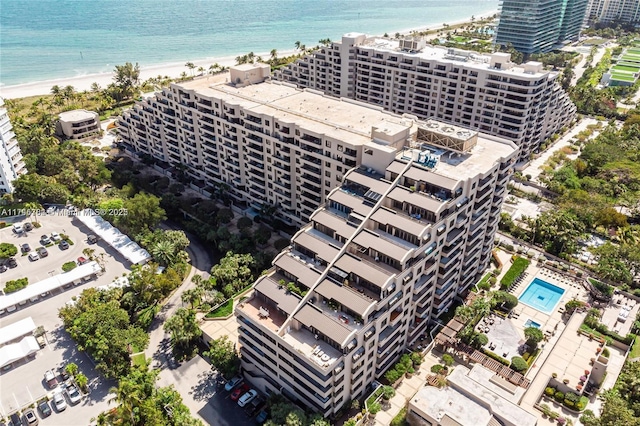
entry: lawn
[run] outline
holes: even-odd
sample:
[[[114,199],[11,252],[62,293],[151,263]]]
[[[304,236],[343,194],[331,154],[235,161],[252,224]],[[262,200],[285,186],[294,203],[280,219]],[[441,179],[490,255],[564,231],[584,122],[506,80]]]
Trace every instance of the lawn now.
[[[206,314],[206,318],[220,318],[227,317],[231,315],[233,311],[233,299],[229,299],[229,300],[215,309]]]
[[[598,46],[603,44],[609,41],[608,39],[588,39],[583,42],[583,44],[588,45],[596,45]]]
[[[511,266],[502,278],[500,282],[501,288],[506,289],[514,283],[517,278],[521,276],[530,264],[529,260],[518,256],[514,260]]]
[[[464,43],[468,41],[469,39],[465,37],[460,36],[456,36],[452,37],[454,41],[455,41],[459,43]]]
[[[612,67],[612,72],[621,71],[627,71],[633,73],[635,73],[639,71],[639,68],[625,65],[616,65]]]
[[[146,363],[146,359],[144,353],[139,353],[135,355],[134,355],[131,357],[133,365],[136,366],[144,366]]]
[[[627,74],[620,74],[612,73],[611,78],[611,80],[616,80],[620,81],[631,82],[635,81],[635,79],[634,77]]]
[[[628,356],[629,359],[632,359],[640,357],[640,336],[636,336],[636,338],[631,351],[630,352]]]

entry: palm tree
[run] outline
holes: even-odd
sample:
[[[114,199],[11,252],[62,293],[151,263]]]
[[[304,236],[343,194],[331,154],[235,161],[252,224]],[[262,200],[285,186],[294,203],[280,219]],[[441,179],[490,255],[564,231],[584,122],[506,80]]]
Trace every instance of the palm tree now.
[[[199,75],[203,75],[205,71],[205,68],[201,66],[199,67],[198,68]]]
[[[166,266],[172,263],[175,258],[175,247],[171,241],[161,240],[151,247],[151,253],[155,260],[162,265]]]
[[[301,43],[300,41],[296,41],[294,44],[296,50],[300,50]]]
[[[277,51],[276,49],[272,49],[270,52],[270,59],[273,61],[277,60]]]
[[[193,71],[196,67],[192,62],[188,62],[184,65],[190,70],[191,75],[193,76]]]

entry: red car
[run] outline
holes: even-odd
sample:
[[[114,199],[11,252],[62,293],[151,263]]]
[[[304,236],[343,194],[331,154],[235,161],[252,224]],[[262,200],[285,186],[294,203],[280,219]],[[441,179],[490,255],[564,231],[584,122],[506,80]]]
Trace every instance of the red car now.
[[[248,384],[243,384],[243,385],[237,388],[232,392],[230,397],[232,401],[237,401],[243,394],[247,392],[250,388]]]
[[[78,265],[82,265],[88,262],[88,260],[86,258],[82,257],[78,257],[77,261]]]

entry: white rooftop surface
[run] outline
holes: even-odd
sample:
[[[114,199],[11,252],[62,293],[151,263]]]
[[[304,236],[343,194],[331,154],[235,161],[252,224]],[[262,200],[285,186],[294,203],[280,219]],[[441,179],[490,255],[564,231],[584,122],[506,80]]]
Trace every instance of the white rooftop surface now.
[[[4,310],[8,307],[13,306],[21,302],[37,297],[41,294],[57,289],[65,285],[70,284],[91,275],[99,273],[101,269],[97,262],[93,261],[77,267],[70,271],[61,274],[55,275],[39,282],[32,284],[21,290],[5,295],[0,296],[0,310]]]
[[[267,82],[241,87],[235,87],[228,84],[212,84],[206,80],[201,79],[176,85],[185,89],[193,90],[203,95],[221,99],[232,105],[236,104],[259,115],[266,115],[274,117],[281,121],[295,123],[300,127],[316,133],[347,141],[353,145],[361,145],[370,142],[372,126],[382,133],[393,135],[412,127],[412,120],[383,111],[379,108],[356,103],[352,101],[336,99],[308,89],[301,90],[286,84],[275,82]]]
[[[66,111],[59,114],[59,119],[63,121],[70,122],[74,122],[92,119],[96,118],[96,113],[82,109],[77,109],[79,110]]]
[[[40,350],[40,346],[34,336],[27,336],[19,342],[1,347],[0,350],[0,368],[12,363]]]
[[[115,249],[129,261],[133,264],[137,264],[144,263],[151,258],[150,254],[127,236],[114,227],[91,209],[86,209],[78,212],[77,218],[93,232]]]
[[[482,133],[478,133],[477,144],[466,154],[458,154],[447,150],[446,148],[433,145],[434,148],[446,151],[440,157],[436,167],[432,170],[436,174],[457,180],[460,180],[473,177],[479,174],[484,174],[493,168],[497,161],[506,158],[519,149],[514,143],[507,139],[492,136]],[[398,150],[397,159],[402,160],[402,157],[408,155],[409,150]],[[414,160],[418,158],[418,153],[422,150],[415,148],[413,156]]]
[[[507,424],[521,426],[535,426],[538,418],[512,402],[513,398],[491,382],[483,380],[483,374],[469,374],[471,370],[462,366],[457,366],[448,378],[450,386],[442,389],[429,386],[424,388],[413,398],[412,403],[435,418],[439,420],[446,415],[465,426],[479,426],[488,424],[492,413]]]
[[[1,328],[0,329],[0,347],[22,336],[32,333],[36,328],[36,326],[31,316]]]
[[[385,38],[375,37],[371,37],[366,39],[360,47],[369,47],[384,51],[395,52],[407,56],[411,56],[421,58],[428,60],[438,60],[442,62],[447,62],[459,64],[463,64],[469,68],[488,69],[502,73],[519,74],[528,78],[541,77],[550,73],[547,71],[532,73],[526,73],[523,67],[516,64],[510,69],[501,69],[491,68],[490,63],[490,56],[481,54],[476,52],[468,51],[469,56],[453,55],[447,52],[451,48],[429,45],[427,45],[419,51],[414,52],[404,51],[400,49],[400,41]],[[359,34],[349,33],[349,37],[357,36]],[[460,52],[460,49],[454,49],[454,51]],[[538,63],[532,61],[531,64],[534,65]]]

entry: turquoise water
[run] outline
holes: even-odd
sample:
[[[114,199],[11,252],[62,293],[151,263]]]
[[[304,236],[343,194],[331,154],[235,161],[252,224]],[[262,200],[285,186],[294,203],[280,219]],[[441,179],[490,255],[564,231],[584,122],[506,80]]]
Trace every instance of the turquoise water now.
[[[544,313],[551,314],[555,308],[565,291],[565,290],[540,279],[534,279],[520,296],[519,301]]]
[[[372,34],[392,33],[411,28],[442,24],[497,10],[499,0],[348,0],[102,0],[0,0],[0,85],[10,85],[112,71],[115,64],[137,61],[143,66],[237,55],[251,52],[267,52],[274,48],[280,50],[293,50],[295,41],[311,46],[324,38],[339,39],[344,33],[354,31]]]

